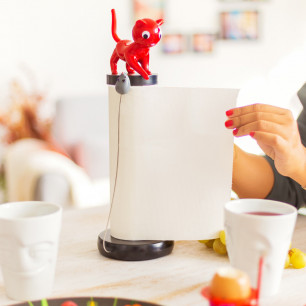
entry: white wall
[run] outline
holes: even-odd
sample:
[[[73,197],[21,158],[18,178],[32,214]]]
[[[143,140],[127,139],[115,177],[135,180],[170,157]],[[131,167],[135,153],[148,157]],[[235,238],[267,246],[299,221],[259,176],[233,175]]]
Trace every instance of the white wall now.
[[[111,36],[111,8],[116,8],[117,12],[119,37],[129,39],[132,25],[132,6],[130,0],[0,0],[0,99],[3,98],[9,80],[20,73],[20,65],[25,65],[33,71],[40,87],[46,88],[54,96],[86,94],[98,94],[106,92],[105,75],[110,72],[109,59],[115,44]],[[270,0],[254,3],[237,2],[227,3],[216,0],[168,0],[164,32],[177,30],[188,33],[198,30],[216,30],[219,10],[234,8],[257,8],[261,14],[260,40],[256,42],[217,41],[213,55],[188,54],[172,56],[162,54],[158,45],[151,53],[151,70],[159,73],[160,85],[183,86],[241,87],[250,79],[267,74],[277,63],[280,59],[302,45],[306,40],[306,0]]]

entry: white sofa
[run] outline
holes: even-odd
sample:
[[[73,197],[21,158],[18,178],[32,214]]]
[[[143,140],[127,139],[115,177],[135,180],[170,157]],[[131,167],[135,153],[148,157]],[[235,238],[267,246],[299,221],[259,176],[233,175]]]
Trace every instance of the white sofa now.
[[[32,139],[21,140],[8,147],[5,160],[5,165],[7,188],[7,201],[42,200],[56,202],[67,208],[76,207],[80,208],[109,203],[109,185],[108,112],[108,96],[90,97],[63,98],[56,103],[56,113],[53,128],[54,137],[57,143],[71,156],[72,160],[56,152],[46,150],[43,144]]]
[[[77,164],[83,167],[87,172],[91,178],[104,178],[109,176],[109,137],[108,114],[108,98],[106,94],[105,96],[95,96],[71,97],[59,99],[56,105],[56,114],[53,129],[53,133],[55,138],[62,147],[70,154]]]

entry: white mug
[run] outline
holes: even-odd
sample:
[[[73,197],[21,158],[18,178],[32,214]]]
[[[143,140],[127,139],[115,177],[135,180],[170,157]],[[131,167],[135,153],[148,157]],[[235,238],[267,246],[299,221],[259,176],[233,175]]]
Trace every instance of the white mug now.
[[[39,299],[45,298],[51,294],[52,290],[55,271],[58,247],[58,243],[61,226],[61,220],[62,208],[58,205],[50,203],[38,201],[25,201],[23,202],[13,202],[4,204],[0,204],[0,263],[4,281],[4,285],[7,296],[15,300],[23,301]]]
[[[296,208],[286,203],[271,200],[259,199],[241,199],[226,203],[225,208],[225,227],[227,248],[230,262],[232,266],[246,272],[250,278],[252,287],[257,289],[257,281],[260,257],[263,257],[263,261],[261,287],[261,296],[270,296],[276,294],[279,288],[287,254],[289,249],[296,220],[297,212]]]

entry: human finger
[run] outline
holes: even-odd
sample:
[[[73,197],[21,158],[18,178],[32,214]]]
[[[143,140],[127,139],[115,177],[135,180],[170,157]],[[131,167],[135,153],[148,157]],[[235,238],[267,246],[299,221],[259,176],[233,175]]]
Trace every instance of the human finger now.
[[[239,128],[242,126],[255,122],[262,120],[266,121],[270,121],[279,124],[286,124],[288,121],[285,116],[283,116],[276,114],[272,113],[258,112],[259,113],[252,112],[254,113],[249,113],[245,115],[240,116],[232,117],[225,122],[225,126],[228,128]]]
[[[286,115],[288,111],[287,109],[282,108],[270,105],[257,103],[258,104],[254,104],[246,106],[231,109],[227,111],[226,112],[226,116],[231,118],[248,114],[253,113],[261,112],[278,114],[279,115]]]
[[[265,132],[257,131],[256,132],[252,131],[251,131],[249,135],[257,141],[259,145],[263,145],[271,147],[281,153],[284,153],[287,149],[287,143],[284,138],[283,138],[279,135]]]
[[[251,122],[251,123],[238,127],[240,128],[235,128],[233,131],[234,136],[238,137],[245,136],[250,134],[250,132],[263,132],[278,135],[283,138],[286,139],[288,138],[288,130],[286,126],[271,122],[269,121],[261,120],[259,121]]]

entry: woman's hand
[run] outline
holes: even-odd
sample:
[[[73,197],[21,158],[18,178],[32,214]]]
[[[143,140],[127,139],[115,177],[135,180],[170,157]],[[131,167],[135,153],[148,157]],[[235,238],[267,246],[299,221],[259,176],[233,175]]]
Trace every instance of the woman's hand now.
[[[254,138],[265,153],[274,160],[275,166],[279,173],[284,176],[288,176],[295,180],[303,186],[306,186],[306,150],[301,141],[297,123],[294,119],[290,110],[285,109],[269,105],[261,104],[256,104],[233,109],[226,112],[228,119],[225,123],[226,128],[233,129],[234,136],[239,137],[249,135]]]

